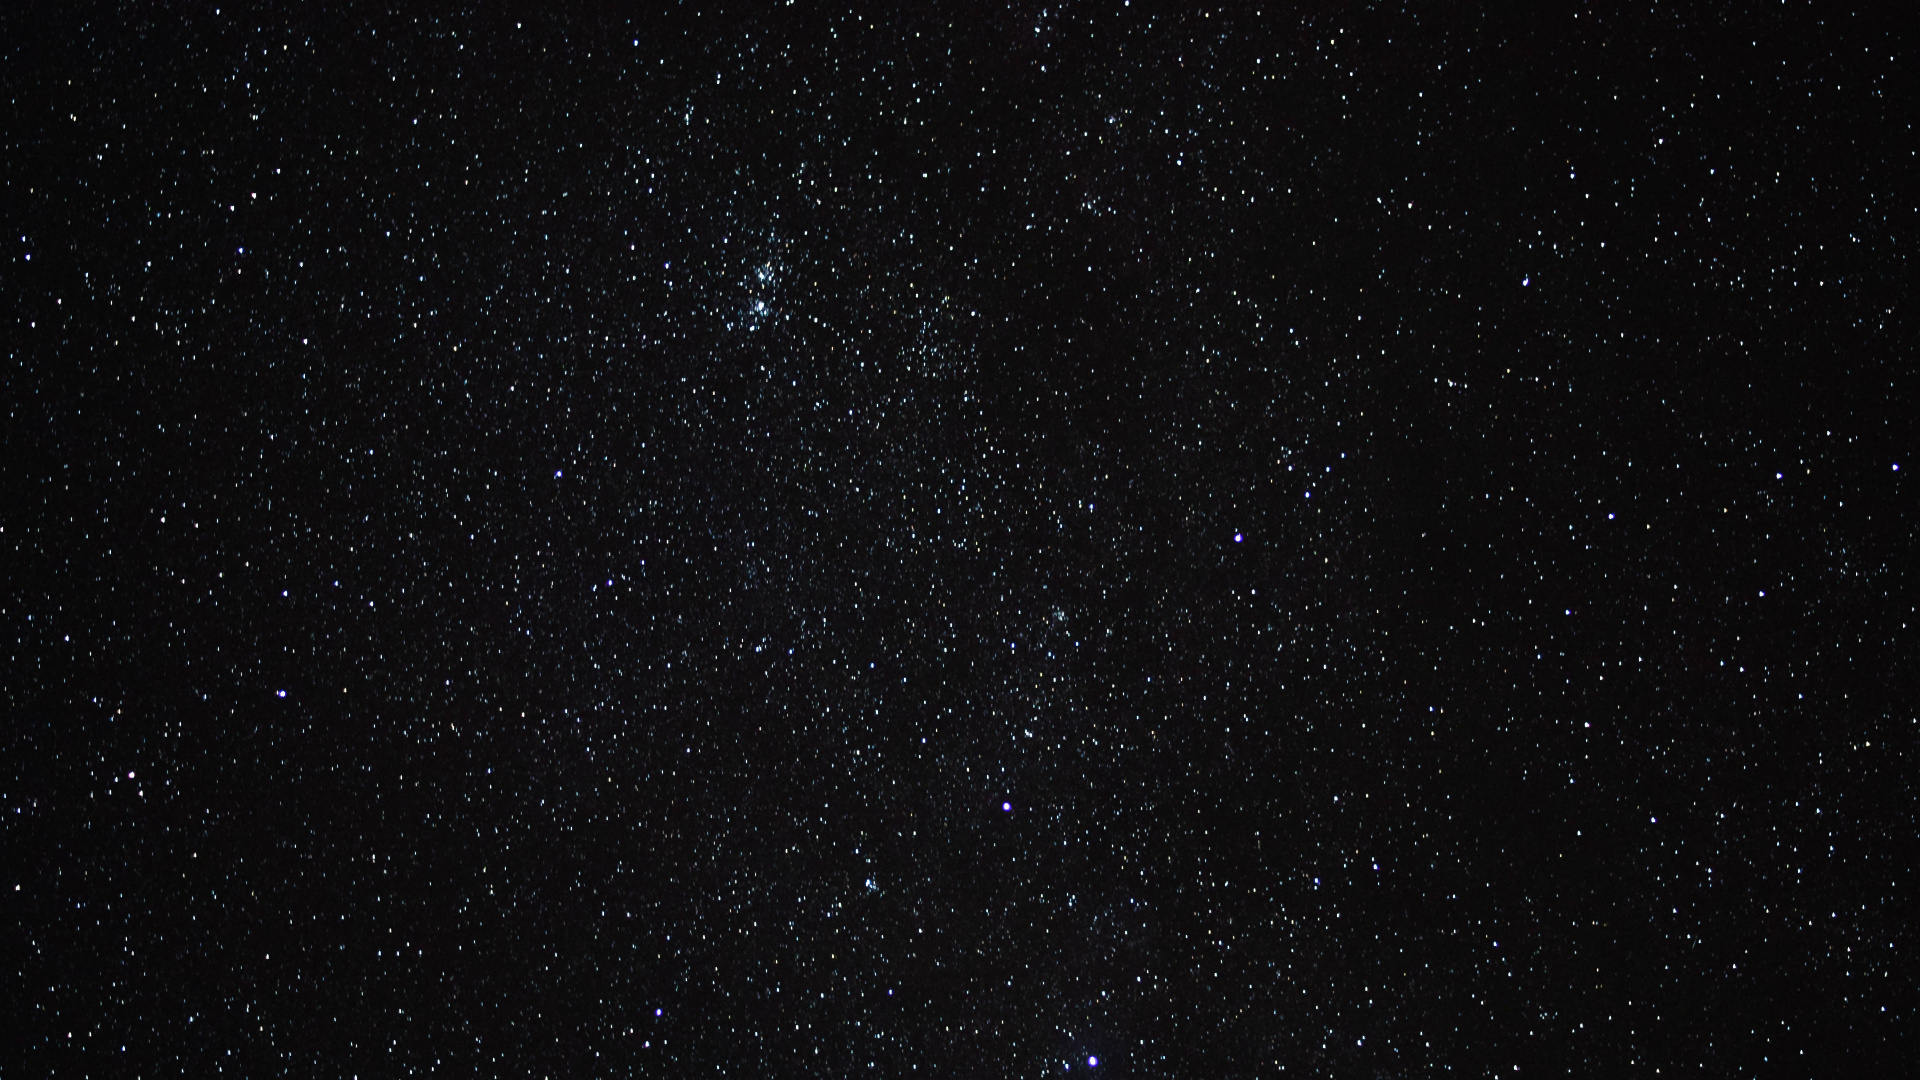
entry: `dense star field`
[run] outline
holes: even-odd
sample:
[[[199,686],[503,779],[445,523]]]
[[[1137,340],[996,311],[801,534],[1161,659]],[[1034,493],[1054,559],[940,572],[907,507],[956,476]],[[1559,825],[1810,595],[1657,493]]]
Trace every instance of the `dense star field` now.
[[[1146,2],[830,7],[791,1],[706,10],[519,4],[426,14],[300,4],[23,5],[0,15],[0,404],[0,915],[7,1075],[1270,1077],[1892,1075],[1917,1059],[1916,703],[1913,41],[1889,24],[1802,2],[1592,9],[1326,3],[1269,12]]]

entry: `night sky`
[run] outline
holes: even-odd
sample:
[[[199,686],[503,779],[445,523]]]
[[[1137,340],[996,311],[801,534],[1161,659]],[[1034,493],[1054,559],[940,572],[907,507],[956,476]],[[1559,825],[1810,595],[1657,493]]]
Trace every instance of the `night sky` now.
[[[703,11],[509,3],[430,16],[328,4],[25,4],[0,14],[0,707],[0,1073],[24,1076],[1275,1077],[1896,1075],[1919,1057],[1920,615],[1916,594],[1913,40],[1890,23],[1804,2],[1614,7],[1325,3],[1265,13],[1146,2],[829,6],[794,0]]]

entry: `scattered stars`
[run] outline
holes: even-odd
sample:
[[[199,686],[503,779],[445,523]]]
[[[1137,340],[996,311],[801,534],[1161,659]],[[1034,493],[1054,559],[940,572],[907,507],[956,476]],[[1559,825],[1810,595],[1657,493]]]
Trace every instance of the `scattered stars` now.
[[[1020,19],[779,4],[749,20],[585,10],[316,22],[271,2],[239,20],[112,21],[49,6],[13,79],[9,494],[7,833],[17,981],[34,1000],[10,1046],[23,1074],[272,1073],[321,1055],[340,1074],[890,1075],[938,1070],[1184,1075],[1449,1074],[1484,1068],[1487,1048],[1544,1047],[1582,1075],[1766,1072],[1803,1056],[1858,1074],[1916,1056],[1902,989],[1910,889],[1885,841],[1903,833],[1911,731],[1898,692],[1912,641],[1909,512],[1884,492],[1915,396],[1902,370],[1901,57],[1878,21],[1785,4],[1698,18],[1558,12],[1032,8]]]

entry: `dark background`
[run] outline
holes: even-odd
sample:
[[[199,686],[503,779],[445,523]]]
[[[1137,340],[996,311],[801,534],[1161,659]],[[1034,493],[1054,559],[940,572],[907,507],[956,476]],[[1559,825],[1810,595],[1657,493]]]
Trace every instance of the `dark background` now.
[[[520,4],[427,15],[309,4],[24,5],[0,15],[1,384],[0,859],[9,1075],[1080,1075],[1148,1076],[1889,1075],[1915,1060],[1915,674],[1911,38],[1831,5],[1312,5],[1261,12],[1159,4],[877,5],[849,14],[806,1],[705,10]]]

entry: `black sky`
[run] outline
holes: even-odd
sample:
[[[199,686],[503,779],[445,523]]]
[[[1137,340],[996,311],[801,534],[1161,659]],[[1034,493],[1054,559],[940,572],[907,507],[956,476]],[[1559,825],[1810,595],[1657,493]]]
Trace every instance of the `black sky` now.
[[[1269,12],[1146,3],[828,7],[804,1],[705,10],[524,4],[427,14],[307,4],[31,5],[0,15],[5,435],[0,436],[0,821],[8,1070],[34,1075],[997,1076],[1890,1075],[1916,1056],[1914,577],[1911,36],[1830,5],[1311,5]]]

